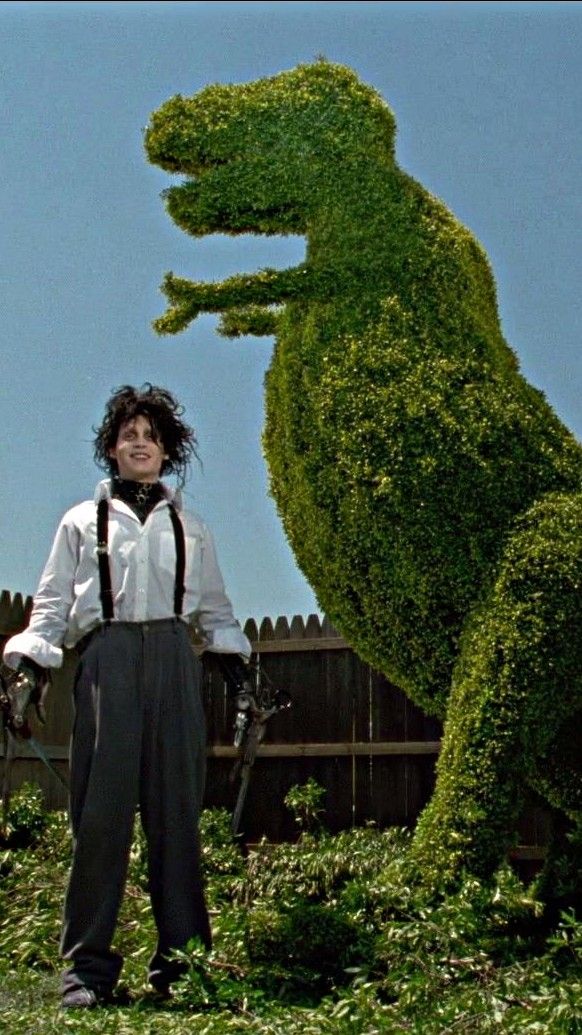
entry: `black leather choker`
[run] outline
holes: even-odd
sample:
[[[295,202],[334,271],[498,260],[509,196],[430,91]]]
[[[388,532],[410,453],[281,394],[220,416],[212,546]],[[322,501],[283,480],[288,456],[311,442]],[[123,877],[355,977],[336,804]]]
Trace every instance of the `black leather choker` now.
[[[164,489],[160,482],[151,483],[122,479],[116,476],[112,479],[112,496],[121,499],[132,508],[143,524],[148,515],[156,504],[164,497]]]

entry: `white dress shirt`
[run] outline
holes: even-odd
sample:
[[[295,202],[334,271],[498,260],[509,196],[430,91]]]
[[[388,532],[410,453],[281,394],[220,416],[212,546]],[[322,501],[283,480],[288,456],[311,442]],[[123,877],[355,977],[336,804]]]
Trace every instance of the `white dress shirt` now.
[[[251,646],[234,617],[217,561],[212,535],[202,520],[194,513],[182,510],[180,494],[164,486],[166,496],[150,512],[144,524],[126,503],[111,496],[111,482],[107,479],[98,484],[94,501],[86,501],[70,509],[61,521],[35,597],[29,624],[26,630],[10,638],[4,648],[4,661],[15,669],[24,654],[43,667],[60,667],[63,659],[62,646],[71,647],[102,622],[97,554],[97,502],[102,498],[109,498],[108,545],[115,621],[140,622],[173,617],[176,558],[175,540],[168,503],[173,501],[184,526],[186,550],[185,587],[183,619],[195,628],[202,650],[250,656]]]

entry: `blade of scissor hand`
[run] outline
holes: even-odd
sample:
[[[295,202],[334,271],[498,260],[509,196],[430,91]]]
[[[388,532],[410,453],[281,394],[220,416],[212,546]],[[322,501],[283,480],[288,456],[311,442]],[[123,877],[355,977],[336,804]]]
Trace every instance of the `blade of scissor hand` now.
[[[247,793],[250,777],[250,765],[244,764],[242,768],[241,777],[241,782],[231,824],[231,830],[234,837],[238,834],[243,810]]]
[[[33,749],[39,758],[67,791],[70,789],[68,782],[62,774],[58,770],[49,759],[45,751],[39,742],[35,738],[31,736],[26,741]]]
[[[13,761],[15,754],[15,739],[7,724],[4,722],[3,731],[4,763],[1,794],[2,800],[2,822],[4,831],[7,831],[8,817],[8,813],[10,798],[10,774]]]
[[[243,763],[250,766],[253,765],[258,751],[259,746],[262,741],[265,731],[264,722],[261,717],[255,717],[248,731],[246,739],[243,745]]]

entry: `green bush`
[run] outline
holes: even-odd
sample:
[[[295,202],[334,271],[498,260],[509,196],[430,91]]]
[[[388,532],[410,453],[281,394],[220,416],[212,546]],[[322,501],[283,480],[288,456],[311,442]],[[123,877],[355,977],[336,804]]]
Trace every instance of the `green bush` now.
[[[406,831],[393,828],[382,832],[372,825],[362,828],[357,828],[334,835],[322,831],[317,836],[304,832],[295,844],[271,844],[264,839],[248,857],[245,878],[238,895],[242,902],[273,901],[286,908],[299,896],[305,900],[316,902],[333,899],[354,882],[370,882],[392,862],[402,857],[409,842],[409,836]]]
[[[233,837],[231,827],[231,816],[225,808],[203,810],[201,817],[200,829],[202,873],[206,882],[209,907],[220,907],[231,899],[236,893],[239,883],[243,879],[245,864],[240,845]]]
[[[321,821],[320,817],[323,812],[323,801],[325,797],[325,789],[319,785],[311,776],[304,785],[292,787],[285,797],[284,803],[293,813],[295,821],[299,826],[301,830],[314,830],[320,827]]]
[[[194,238],[210,233],[304,234],[306,259],[295,268],[237,275],[219,283],[196,283],[168,274],[163,285],[170,307],[154,325],[160,333],[178,333],[201,312],[223,313],[221,329],[226,335],[277,334],[267,379],[264,444],[273,495],[296,559],[316,592],[321,607],[356,650],[428,711],[447,719],[436,796],[418,830],[414,851],[417,873],[434,886],[459,884],[464,870],[491,876],[511,840],[526,783],[576,822],[582,808],[582,772],[570,735],[581,717],[582,449],[539,392],[526,382],[499,325],[494,281],[484,249],[438,200],[399,168],[394,157],[395,118],[380,96],[347,68],[321,60],[247,85],[212,85],[190,98],[175,96],[152,115],[145,141],[150,161],[191,178],[164,192],[170,217]]]
[[[339,914],[337,908],[322,904],[298,900],[287,908],[274,910],[266,905],[254,908],[247,919],[247,947],[251,963],[267,966],[272,975],[273,970],[278,982],[319,992],[349,981],[349,966],[362,963],[362,933],[355,924]]]
[[[43,796],[39,787],[30,783],[24,783],[19,790],[12,795],[9,802],[4,829],[0,831],[0,844],[10,848],[23,848],[31,846],[37,841],[44,828],[46,821]]]

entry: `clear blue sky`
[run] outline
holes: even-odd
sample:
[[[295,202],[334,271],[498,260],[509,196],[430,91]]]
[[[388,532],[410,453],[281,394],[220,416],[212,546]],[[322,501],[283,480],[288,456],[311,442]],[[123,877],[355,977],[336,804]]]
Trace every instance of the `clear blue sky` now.
[[[504,332],[519,356],[525,376],[545,392],[560,416],[580,437],[581,331],[582,11],[579,3],[132,3],[1,3],[0,48],[2,127],[0,191],[1,225],[2,455],[0,587],[32,593],[63,510],[92,493],[97,473],[92,462],[91,431],[113,386],[150,380],[177,392],[198,432],[204,470],[193,469],[188,501],[213,527],[226,580],[238,617],[304,613],[317,609],[313,594],[297,570],[268,493],[260,440],[263,416],[262,383],[273,345],[266,338],[229,342],[216,336],[214,318],[203,317],[180,336],[158,340],[149,322],[165,308],[158,287],[165,270],[198,279],[220,279],[232,272],[295,264],[303,253],[302,240],[213,237],[194,242],[171,224],[158,195],[170,178],[145,162],[141,135],[151,112],[174,93],[192,94],[210,82],[240,82],[271,74],[323,55],[352,67],[390,102],[398,121],[397,156],[401,165],[440,198],[472,229],[488,251],[496,275]]]

